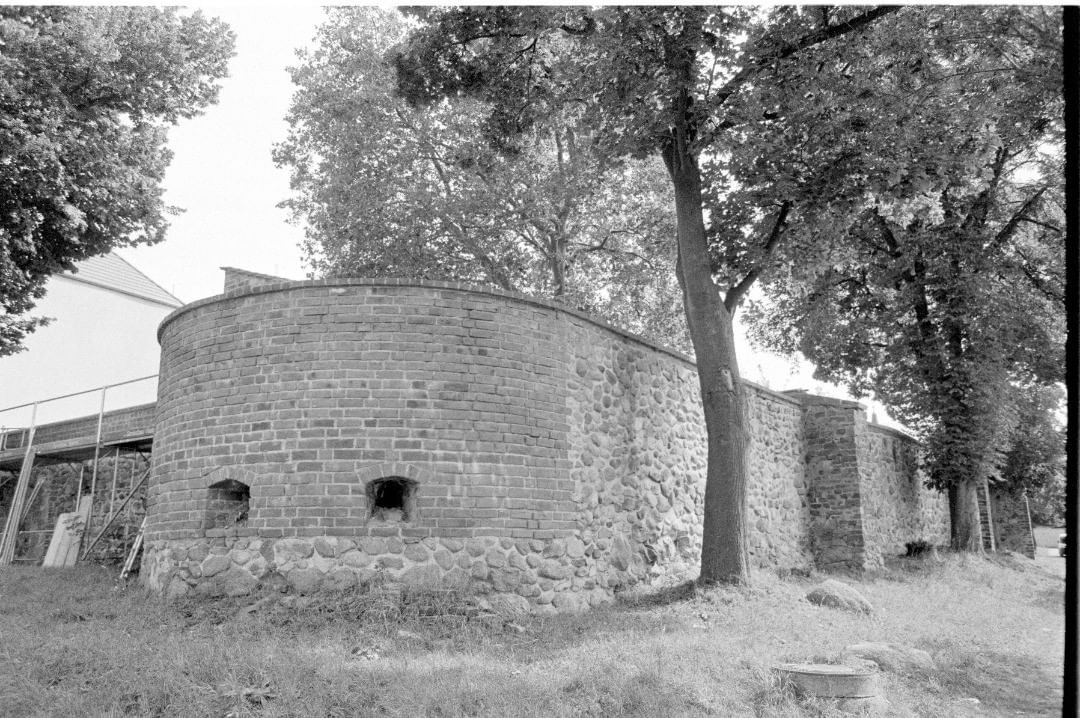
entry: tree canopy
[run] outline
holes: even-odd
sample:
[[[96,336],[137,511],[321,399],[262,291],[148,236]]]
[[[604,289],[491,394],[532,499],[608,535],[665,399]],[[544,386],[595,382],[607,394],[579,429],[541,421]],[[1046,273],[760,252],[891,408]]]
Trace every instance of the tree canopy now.
[[[1063,175],[1060,164],[1061,58],[1054,42],[1060,35],[1058,14],[1043,8],[953,8],[919,8],[922,23],[902,26],[886,37],[871,35],[863,58],[843,58],[852,67],[824,90],[828,98],[811,113],[800,95],[821,93],[810,81],[823,66],[799,68],[781,84],[800,88],[791,98],[779,93],[753,135],[746,160],[724,164],[741,189],[727,196],[730,217],[743,210],[742,194],[767,194],[791,209],[784,242],[773,258],[780,269],[765,280],[769,300],[750,311],[758,339],[778,351],[801,351],[817,365],[819,378],[847,383],[855,393],[872,392],[924,438],[924,466],[933,486],[950,492],[955,546],[977,546],[972,492],[976,481],[1000,478],[1025,394],[1063,379]],[[737,267],[748,252],[734,240],[720,264]]]
[[[119,247],[160,241],[165,235],[168,214],[176,210],[164,205],[160,184],[171,155],[166,147],[166,127],[196,114],[217,99],[219,78],[224,78],[233,49],[233,35],[221,21],[172,9],[8,6],[0,8],[0,356],[18,351],[25,336],[45,320],[26,316],[44,292],[44,283],[51,274],[72,269],[74,262]]]
[[[714,281],[714,254],[707,228],[715,223],[710,200],[723,194],[725,173],[704,171],[742,139],[740,127],[752,133],[753,109],[745,103],[773,82],[780,67],[810,62],[803,54],[813,50],[842,55],[854,44],[851,38],[897,12],[898,8],[833,8],[825,12],[803,13],[794,8],[686,7],[525,8],[517,7],[423,10],[416,13],[420,23],[396,60],[401,93],[414,103],[430,105],[450,96],[480,99],[490,108],[483,126],[493,145],[503,152],[516,153],[532,128],[563,106],[576,106],[599,151],[611,158],[660,157],[669,173],[676,219],[676,272],[697,363],[708,443],[701,582],[744,581],[748,576],[745,509],[747,427],[731,318],[740,298],[759,277],[770,251],[757,252],[759,260],[723,288]],[[787,210],[781,200],[764,196],[760,207],[743,215],[749,221],[738,229],[744,240],[763,247],[775,246]],[[828,84],[829,74],[816,81]]]
[[[296,91],[288,119],[291,127],[288,139],[275,148],[275,161],[291,170],[294,196],[282,203],[306,228],[305,255],[317,274],[341,276],[396,276],[464,281],[551,298],[678,348],[687,347],[672,267],[670,191],[659,160],[614,161],[596,150],[591,129],[582,123],[580,110],[570,103],[552,107],[552,112],[515,139],[512,153],[492,144],[482,129],[489,106],[463,97],[415,107],[398,97],[390,52],[406,35],[409,26],[397,12],[365,8],[334,8],[319,30],[315,50],[300,54],[300,63],[291,70]]]

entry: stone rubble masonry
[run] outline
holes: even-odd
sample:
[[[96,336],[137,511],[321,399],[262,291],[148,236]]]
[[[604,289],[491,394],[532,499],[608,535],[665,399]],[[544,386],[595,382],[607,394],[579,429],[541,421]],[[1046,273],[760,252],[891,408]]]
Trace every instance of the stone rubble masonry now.
[[[138,530],[145,512],[142,492],[136,492],[133,498],[121,507],[122,502],[145,473],[150,457],[134,452],[113,453],[103,450],[98,463],[98,473],[94,494],[94,514],[88,536],[96,536],[113,510],[119,512],[111,527],[97,544],[91,554],[91,560],[123,562]],[[20,559],[39,562],[44,558],[52,533],[60,514],[75,511],[79,489],[85,495],[89,495],[93,474],[93,460],[52,463],[44,461],[34,466],[32,487],[41,484],[41,489],[31,490],[31,495],[36,494],[34,502],[27,504],[16,554]],[[6,489],[15,483],[9,482],[0,492],[0,507],[11,505]]]
[[[878,569],[883,567],[885,555],[904,554],[906,542],[922,540],[935,544],[947,543],[949,538],[947,496],[926,488],[917,466],[914,440],[901,432],[867,423],[863,406],[853,401],[813,396],[802,392],[794,392],[803,400],[807,463],[811,488],[811,543],[817,566],[826,569]]]
[[[472,592],[516,595],[541,610],[575,610],[611,600],[618,589],[694,572],[700,556],[706,446],[695,367],[686,357],[549,302],[451,283],[340,279],[247,286],[183,307],[164,320],[159,331],[162,354],[143,581],[170,596],[194,590],[216,594],[247,592],[260,581],[284,581],[302,592],[388,579],[411,585],[450,585]],[[911,508],[887,514],[877,534],[867,533],[863,519],[859,437],[858,404],[778,393],[743,383],[751,427],[749,492],[750,548],[755,565],[780,568],[865,565],[879,538],[908,530],[888,523]],[[228,479],[250,487],[249,513],[230,527],[208,528],[209,486]],[[392,476],[415,488],[415,506],[405,520],[374,519],[366,484]],[[902,474],[915,468],[906,464],[881,471]]]
[[[933,545],[947,545],[950,541],[948,500],[945,494],[927,490],[923,485],[923,475],[918,471],[916,451],[917,445],[911,438],[901,432],[885,427],[867,424],[861,412],[857,419],[857,449],[859,454],[860,487],[864,516],[864,531],[868,550],[866,567],[882,567],[886,555],[903,555],[906,550],[905,544],[914,540],[926,541]]]

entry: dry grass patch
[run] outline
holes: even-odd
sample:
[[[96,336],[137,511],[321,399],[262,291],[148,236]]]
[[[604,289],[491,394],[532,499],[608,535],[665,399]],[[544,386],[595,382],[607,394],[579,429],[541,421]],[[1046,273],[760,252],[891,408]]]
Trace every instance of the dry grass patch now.
[[[1060,701],[1063,646],[1063,582],[1022,559],[947,558],[897,563],[878,575],[847,579],[876,606],[868,617],[810,605],[802,597],[821,576],[781,578],[760,572],[751,586],[700,590],[689,584],[635,596],[610,607],[575,616],[479,617],[462,597],[447,593],[401,594],[346,593],[283,605],[277,593],[219,602],[190,600],[169,605],[116,582],[112,572],[89,568],[61,571],[9,567],[0,571],[0,702],[4,716],[259,716],[750,716],[830,718],[839,714],[831,703],[802,699],[779,685],[770,669],[775,662],[836,660],[847,644],[864,641],[891,641],[930,651],[938,670],[884,675],[889,716],[1052,715]]]

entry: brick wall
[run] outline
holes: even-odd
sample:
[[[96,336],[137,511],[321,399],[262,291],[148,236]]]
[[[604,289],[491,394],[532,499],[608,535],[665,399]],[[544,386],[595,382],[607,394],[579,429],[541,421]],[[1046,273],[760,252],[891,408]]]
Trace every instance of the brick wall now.
[[[857,403],[802,394],[810,503],[810,528],[812,549],[818,565],[823,568],[861,568],[867,566],[866,538],[864,531],[862,496],[860,488],[859,457],[856,442],[857,428],[860,420],[865,424],[861,407]]]
[[[379,570],[408,583],[442,583],[566,610],[610,600],[616,590],[669,574],[693,574],[699,560],[705,468],[705,440],[695,367],[687,358],[548,302],[445,283],[409,283],[392,280],[322,280],[236,289],[178,310],[160,326],[162,354],[144,579],[153,588],[175,596],[191,590],[240,593],[275,572],[300,591],[365,581]],[[863,411],[857,403],[775,392],[744,384],[750,424],[748,509],[751,556],[758,567],[865,566],[879,540],[863,521],[862,463],[884,454],[866,451]],[[215,518],[220,511],[210,486],[243,486],[250,490],[247,516],[225,527]],[[371,482],[396,477],[410,498],[409,509],[373,512]]]
[[[206,489],[226,467],[243,466],[250,480],[251,502],[247,531],[264,537],[401,533],[407,536],[500,536],[545,539],[566,535],[574,527],[567,460],[566,337],[551,308],[438,286],[421,288],[356,282],[313,282],[196,304],[171,316],[163,325],[150,539],[186,537],[202,525]],[[382,475],[401,475],[420,480],[416,520],[400,527],[370,526],[363,484]]]
[[[944,495],[926,488],[916,460],[917,442],[902,433],[867,423],[863,406],[855,402],[811,396],[800,392],[804,410],[805,435],[810,492],[810,526],[812,549],[816,564],[823,568],[879,569],[887,556],[903,555],[906,542],[924,540],[940,545],[948,542],[949,532],[947,499]]]
[[[153,433],[155,418],[156,404],[144,404],[106,412],[102,417],[102,441],[106,442],[130,438],[147,436]],[[34,437],[34,444],[39,447],[52,444],[67,444],[92,445],[97,437],[98,415],[94,415],[36,426]],[[6,432],[0,441],[0,450],[15,450],[25,446],[29,436],[29,429],[14,429]]]

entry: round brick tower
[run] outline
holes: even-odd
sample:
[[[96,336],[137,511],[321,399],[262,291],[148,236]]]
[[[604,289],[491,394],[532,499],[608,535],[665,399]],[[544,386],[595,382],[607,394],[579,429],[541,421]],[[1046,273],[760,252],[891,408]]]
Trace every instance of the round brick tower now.
[[[318,280],[244,288],[185,306],[166,318],[158,331],[162,352],[143,580],[157,591],[243,594],[262,581],[286,582],[299,592],[345,587],[376,579],[492,593],[507,602],[573,608],[610,599],[617,588],[696,564],[699,546],[704,447],[694,368],[685,358],[548,303],[499,292],[480,291],[453,284],[363,280]]]

